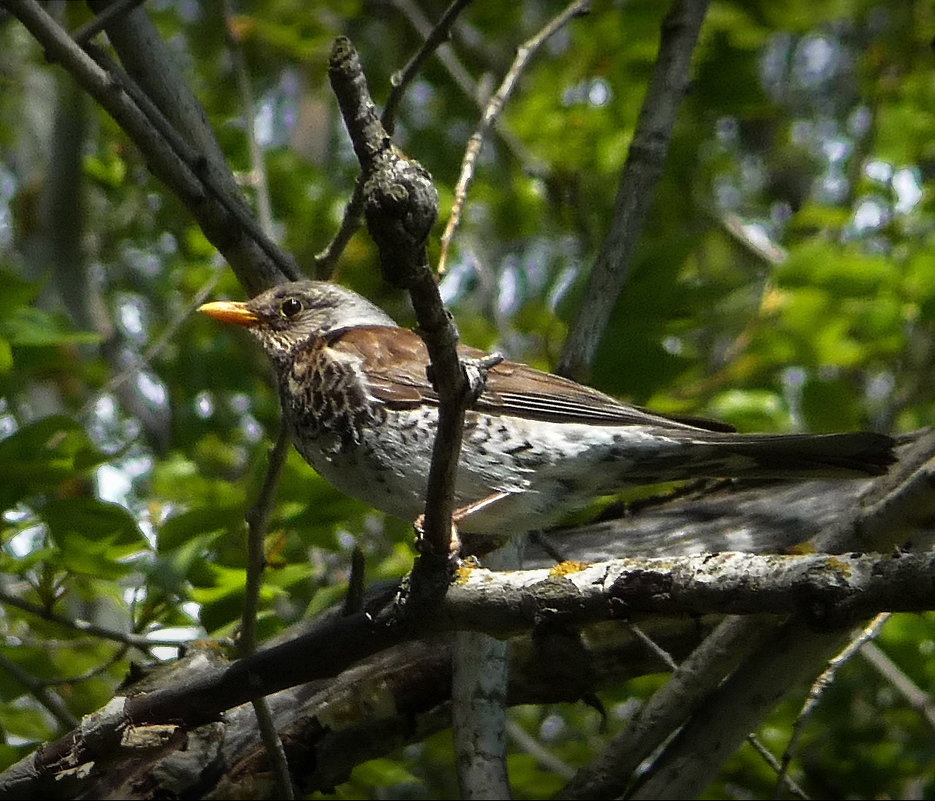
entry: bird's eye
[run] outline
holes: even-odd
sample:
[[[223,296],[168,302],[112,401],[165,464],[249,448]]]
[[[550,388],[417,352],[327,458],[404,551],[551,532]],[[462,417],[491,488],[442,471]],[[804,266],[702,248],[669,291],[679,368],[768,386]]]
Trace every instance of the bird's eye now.
[[[291,318],[300,313],[303,309],[303,305],[296,297],[288,297],[282,303],[280,309],[281,313],[284,317]]]

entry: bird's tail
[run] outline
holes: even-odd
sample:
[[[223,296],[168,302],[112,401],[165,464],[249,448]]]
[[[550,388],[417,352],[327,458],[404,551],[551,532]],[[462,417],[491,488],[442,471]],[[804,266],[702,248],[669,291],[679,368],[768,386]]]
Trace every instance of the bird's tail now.
[[[696,430],[665,432],[671,446],[640,454],[623,454],[623,447],[619,456],[631,460],[627,476],[638,476],[644,480],[671,480],[687,478],[818,479],[871,477],[884,474],[895,461],[894,440],[886,435],[868,432],[825,434],[744,434]]]

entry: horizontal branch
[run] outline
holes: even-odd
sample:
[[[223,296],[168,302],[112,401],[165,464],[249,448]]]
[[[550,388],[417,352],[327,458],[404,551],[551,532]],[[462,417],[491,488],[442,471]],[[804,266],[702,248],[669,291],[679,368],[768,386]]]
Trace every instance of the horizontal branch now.
[[[832,627],[847,625],[881,611],[921,611],[935,608],[935,554],[757,555],[729,552],[676,558],[625,558],[597,564],[566,562],[549,569],[497,573],[479,568],[463,568],[437,613],[437,627],[477,630],[503,637],[554,618],[574,626],[643,612],[668,615],[787,613],[803,613],[816,624]]]

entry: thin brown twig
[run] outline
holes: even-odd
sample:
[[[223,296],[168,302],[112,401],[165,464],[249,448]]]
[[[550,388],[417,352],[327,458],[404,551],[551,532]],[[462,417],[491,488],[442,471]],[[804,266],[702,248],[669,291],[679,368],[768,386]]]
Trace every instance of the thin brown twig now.
[[[388,133],[392,134],[395,126],[396,111],[407,88],[427,58],[449,39],[451,26],[458,14],[471,0],[454,0],[436,25],[428,27],[423,44],[409,62],[391,78],[392,88],[380,119]],[[355,183],[351,197],[347,202],[339,229],[328,244],[314,257],[316,277],[322,280],[330,277],[340,256],[350,239],[361,225],[363,210],[363,180],[360,176]]]
[[[807,801],[809,797],[802,787],[784,771],[780,763],[754,732],[747,735],[748,742],[766,763],[777,775],[776,798],[778,798],[779,787],[783,785],[796,797]]]
[[[497,90],[488,102],[478,125],[468,143],[454,194],[454,201],[446,227],[441,239],[441,249],[437,270],[438,275],[445,274],[451,240],[459,224],[469,188],[473,180],[476,162],[486,137],[515,88],[520,76],[533,57],[548,39],[572,19],[590,12],[591,0],[575,0],[533,37],[519,47],[514,61]]]
[[[872,641],[865,641],[860,651],[861,656],[888,682],[899,692],[912,708],[923,716],[930,727],[935,728],[935,706],[931,693],[925,691],[904,672],[885,651]]]
[[[349,241],[359,228],[362,222],[363,204],[363,176],[359,175],[356,181],[351,196],[346,205],[339,228],[329,243],[320,251],[314,257],[316,279],[324,280],[330,277],[334,270],[338,259]]]
[[[116,390],[133,376],[138,374],[143,366],[147,366],[172,342],[181,326],[191,317],[195,310],[209,298],[221,276],[221,272],[215,272],[199,289],[184,310],[175,317],[139,356],[137,363],[111,376],[105,384],[92,395],[79,411],[78,416],[83,417],[90,413],[92,407],[101,397]]]
[[[275,497],[275,492],[290,440],[287,423],[283,420],[275,443],[269,454],[268,465],[258,498],[245,515],[248,526],[248,545],[245,592],[238,649],[242,657],[255,653],[257,643],[257,619],[262,576],[265,566],[265,540],[268,522]],[[267,697],[262,695],[252,701],[261,738],[267,750],[274,773],[278,797],[292,800],[295,794],[284,746],[276,728]]]
[[[451,47],[443,44],[436,52],[439,61],[448,72],[456,86],[482,111],[489,99],[489,92],[475,81]],[[524,172],[530,175],[544,175],[547,170],[538,158],[531,154],[519,138],[510,131],[502,122],[496,126],[495,132],[515,158],[522,164]],[[432,35],[433,25],[416,2],[412,0],[393,0],[393,4],[420,36],[427,39]]]
[[[64,685],[74,685],[88,680],[106,672],[114,665],[122,660],[130,647],[126,645],[120,645],[112,656],[102,663],[93,667],[81,674],[67,676],[59,678],[45,680],[44,684],[50,687]]]
[[[287,423],[283,420],[274,446],[270,449],[268,465],[258,497],[245,516],[248,528],[248,539],[245,596],[239,642],[239,649],[242,655],[253,653],[257,646],[256,631],[256,620],[259,604],[258,600],[262,575],[265,565],[265,553],[264,546],[267,527],[282,466],[284,462],[290,441]]]
[[[636,638],[655,656],[672,671],[678,670],[678,664],[669,652],[664,649],[650,637],[638,626],[631,622],[627,622],[627,627]]]
[[[362,611],[365,589],[365,561],[362,549],[358,546],[354,548],[352,552],[350,576],[348,582],[348,588],[342,613],[345,617]]]
[[[786,776],[807,723],[816,710],[826,690],[830,688],[839,670],[859,652],[864,645],[877,637],[885,624],[891,618],[891,613],[880,613],[833,658],[828,663],[827,667],[813,682],[801,709],[792,726],[790,738],[781,758],[777,781],[777,790]]]
[[[277,730],[267,697],[263,696],[252,701],[252,705],[257,719],[258,728],[271,762],[275,779],[275,787],[276,793],[272,796],[287,801],[291,801],[296,797],[295,790],[290,773],[285,748]]]

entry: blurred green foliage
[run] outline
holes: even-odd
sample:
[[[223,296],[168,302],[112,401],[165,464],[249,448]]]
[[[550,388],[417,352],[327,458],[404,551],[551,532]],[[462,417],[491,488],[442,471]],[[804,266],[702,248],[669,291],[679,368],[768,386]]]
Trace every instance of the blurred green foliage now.
[[[933,9],[928,2],[714,0],[698,47],[695,72],[633,268],[593,367],[594,385],[657,409],[718,416],[745,430],[906,430],[933,423],[935,272]],[[0,589],[38,608],[124,632],[177,631],[179,637],[232,635],[238,625],[244,578],[245,511],[256,496],[280,414],[267,365],[250,339],[190,313],[194,296],[241,297],[243,292],[180,204],[158,184],[112,120],[88,104],[78,249],[53,271],[42,253],[60,221],[46,219],[48,197],[67,188],[50,183],[49,153],[66,78],[11,17],[0,19],[0,535]],[[610,223],[619,176],[655,59],[665,3],[595,3],[594,13],[562,30],[531,64],[483,153],[444,287],[466,341],[545,367],[555,364],[586,275]],[[327,84],[327,54],[335,35],[348,34],[359,49],[377,103],[421,39],[393,3],[259,0],[242,4],[228,24],[247,60],[278,236],[307,272],[340,221],[357,169]],[[409,567],[411,529],[338,494],[292,453],[285,466],[268,538],[260,631],[263,638],[340,598],[353,546],[364,548],[370,578],[399,576]],[[859,658],[844,669],[807,728],[791,773],[815,797],[935,797],[935,738],[928,723]],[[14,606],[0,604],[0,653],[34,677],[53,682],[76,717],[103,706],[137,654]],[[252,199],[254,191],[241,102],[217,4],[150,0],[145,6],[169,44]],[[431,170],[440,188],[443,226],[466,143],[480,110],[439,59],[431,59],[401,104],[396,141]],[[496,87],[520,45],[561,6],[541,0],[519,4],[474,3],[456,29],[448,53],[481,88]],[[597,712],[582,706],[514,709],[512,718],[570,766],[584,764],[660,679],[650,677],[604,693],[607,732]],[[453,797],[449,738],[443,734],[358,768],[339,797]],[[0,768],[63,731],[13,676],[0,668]],[[932,686],[933,619],[901,616],[888,623],[880,644],[925,691]],[[358,233],[343,254],[336,277],[411,323],[406,299],[380,283],[371,241]],[[756,754],[745,748],[735,756],[709,797],[769,797],[774,778]],[[518,798],[544,797],[562,782],[517,748],[510,767]],[[760,735],[781,752],[801,696],[777,708]],[[81,317],[62,278],[62,268],[87,278],[95,313]],[[84,4],[63,8],[71,29],[88,19]],[[434,0],[419,5],[433,21],[445,5]]]

